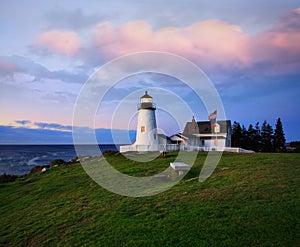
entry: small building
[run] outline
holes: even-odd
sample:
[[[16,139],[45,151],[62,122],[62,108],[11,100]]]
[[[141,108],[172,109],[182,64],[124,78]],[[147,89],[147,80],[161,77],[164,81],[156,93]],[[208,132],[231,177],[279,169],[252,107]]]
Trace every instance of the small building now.
[[[188,140],[189,138],[185,136],[181,133],[176,133],[178,134],[173,134],[173,135],[169,137],[170,141],[170,144],[176,144],[183,145],[187,145]]]

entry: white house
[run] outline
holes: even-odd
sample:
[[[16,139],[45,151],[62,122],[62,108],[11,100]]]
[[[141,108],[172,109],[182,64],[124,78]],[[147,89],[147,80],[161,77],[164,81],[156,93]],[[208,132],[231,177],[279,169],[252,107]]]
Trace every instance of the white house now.
[[[187,146],[192,147],[199,147],[205,150],[209,150],[213,149],[218,150],[218,147],[231,147],[231,133],[232,135],[231,120],[220,120],[216,121],[215,127],[212,128],[210,121],[202,121],[196,122],[193,116],[192,122],[187,122],[182,135],[188,140],[183,140]]]

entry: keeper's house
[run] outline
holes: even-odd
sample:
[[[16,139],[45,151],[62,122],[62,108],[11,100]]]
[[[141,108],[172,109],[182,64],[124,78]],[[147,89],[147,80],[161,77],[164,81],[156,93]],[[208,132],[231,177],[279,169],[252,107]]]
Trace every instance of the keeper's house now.
[[[182,136],[182,143],[193,150],[193,147],[197,147],[204,150],[210,150],[214,148],[218,149],[218,147],[231,147],[231,133],[232,135],[231,120],[222,120],[216,121],[215,126],[211,127],[211,121],[202,121],[196,122],[193,116],[192,122],[187,122],[183,132],[181,136]]]

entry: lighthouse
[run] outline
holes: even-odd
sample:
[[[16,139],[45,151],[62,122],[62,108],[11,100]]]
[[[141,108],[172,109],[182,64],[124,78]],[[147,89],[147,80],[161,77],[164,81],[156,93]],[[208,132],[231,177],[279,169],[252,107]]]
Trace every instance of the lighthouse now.
[[[153,101],[153,99],[146,90],[145,93],[141,98],[140,96],[140,101],[137,106],[138,114],[138,118],[136,134],[136,140],[132,145],[120,146],[120,152],[135,151],[159,151],[159,146],[161,146],[159,142],[159,136],[157,132],[157,126],[155,113],[156,109],[156,105]]]
[[[149,95],[147,91],[145,91],[145,94],[140,98],[140,102],[137,106],[138,110],[138,118],[137,129],[136,140],[134,144],[142,147],[143,145],[148,150],[157,150],[158,140],[157,131],[157,127],[155,114],[156,106],[154,102],[153,104],[153,98]]]

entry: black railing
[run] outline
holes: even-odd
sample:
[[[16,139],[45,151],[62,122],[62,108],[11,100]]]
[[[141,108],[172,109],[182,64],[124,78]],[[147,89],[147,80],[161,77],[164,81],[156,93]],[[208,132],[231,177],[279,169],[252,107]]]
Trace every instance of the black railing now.
[[[139,103],[137,106],[138,109],[156,109],[156,105],[155,103],[145,102],[147,103],[143,102],[145,103]]]

